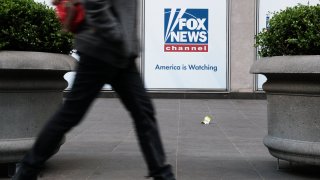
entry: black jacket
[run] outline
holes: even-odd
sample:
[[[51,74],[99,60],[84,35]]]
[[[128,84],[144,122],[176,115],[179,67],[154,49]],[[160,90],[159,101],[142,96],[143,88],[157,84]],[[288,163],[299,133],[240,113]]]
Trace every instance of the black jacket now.
[[[82,53],[96,58],[109,63],[114,66],[122,68],[129,64],[130,59],[134,59],[138,55],[139,49],[137,34],[137,0],[83,0],[86,13],[86,20],[80,27],[75,36],[75,49]],[[117,58],[110,58],[115,56]]]

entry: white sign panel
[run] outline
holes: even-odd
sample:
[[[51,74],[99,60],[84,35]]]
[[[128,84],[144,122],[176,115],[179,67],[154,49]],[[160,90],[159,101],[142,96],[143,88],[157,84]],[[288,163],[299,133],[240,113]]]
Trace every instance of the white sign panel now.
[[[145,22],[144,63],[144,77],[146,85],[148,89],[190,89],[203,90],[208,89],[227,90],[227,66],[228,62],[227,47],[227,36],[228,32],[227,25],[227,0],[189,0],[185,1],[177,0],[165,0],[159,1],[149,0],[145,0],[145,14],[144,18]]]
[[[267,19],[272,18],[272,14],[273,12],[277,12],[281,10],[285,10],[287,7],[291,7],[295,6],[299,4],[308,5],[316,5],[320,3],[320,1],[318,0],[260,0],[259,5],[259,32],[261,32],[267,25]],[[265,81],[266,81],[266,77],[262,75],[258,75],[258,89],[262,89],[262,86]]]

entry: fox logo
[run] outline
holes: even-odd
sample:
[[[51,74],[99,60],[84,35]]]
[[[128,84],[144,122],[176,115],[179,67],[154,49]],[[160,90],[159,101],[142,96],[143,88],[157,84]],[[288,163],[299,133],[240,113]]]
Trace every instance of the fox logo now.
[[[164,10],[165,23],[164,38],[165,44],[164,51],[167,52],[208,52],[208,9],[182,9],[184,8],[178,9],[173,8]]]

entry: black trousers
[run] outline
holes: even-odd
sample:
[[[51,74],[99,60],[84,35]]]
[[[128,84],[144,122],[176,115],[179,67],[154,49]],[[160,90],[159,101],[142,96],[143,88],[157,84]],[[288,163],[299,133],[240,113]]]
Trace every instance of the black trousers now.
[[[165,155],[159,132],[157,123],[155,117],[153,105],[145,90],[140,76],[134,61],[125,69],[120,69],[85,55],[81,54],[76,76],[71,91],[67,96],[63,104],[60,108],[46,124],[40,133],[32,149],[27,153],[22,162],[22,166],[26,166],[33,169],[39,169],[56,151],[59,147],[64,135],[71,129],[79,123],[95,98],[99,93],[104,84],[109,83],[117,93],[133,119],[137,136],[139,141],[140,146],[149,170],[149,176],[158,179],[172,180],[174,177],[170,165],[165,165]]]

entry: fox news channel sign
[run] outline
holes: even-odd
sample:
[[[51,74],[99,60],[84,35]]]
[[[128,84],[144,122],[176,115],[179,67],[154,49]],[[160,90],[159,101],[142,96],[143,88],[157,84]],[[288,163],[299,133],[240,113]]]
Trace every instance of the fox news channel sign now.
[[[144,70],[144,77],[146,85],[148,89],[190,89],[203,90],[208,89],[227,90],[227,1],[219,0],[204,0],[190,1],[168,0],[159,1],[145,0],[145,18],[144,16],[145,23]]]
[[[208,52],[208,9],[189,9],[181,8],[177,9],[173,8],[169,8],[164,10],[164,14],[165,18],[164,25],[165,34],[164,35],[165,40],[164,51],[167,52]]]
[[[269,21],[271,17],[272,19],[272,12],[278,12],[278,11],[286,9],[287,7],[291,7],[295,6],[299,4],[308,5],[316,5],[320,3],[320,1],[318,0],[259,0],[259,5],[258,9],[259,15],[259,24],[258,31],[261,32],[264,28],[268,28],[269,26]],[[257,81],[258,90],[262,90],[262,86],[266,81],[266,77],[263,75],[258,75],[258,83]]]

